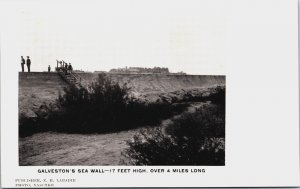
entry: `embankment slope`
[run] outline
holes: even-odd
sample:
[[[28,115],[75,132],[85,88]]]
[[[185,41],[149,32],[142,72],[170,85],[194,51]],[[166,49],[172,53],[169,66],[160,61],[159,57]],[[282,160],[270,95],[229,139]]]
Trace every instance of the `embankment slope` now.
[[[39,109],[42,104],[47,104],[53,103],[59,94],[63,92],[63,88],[68,86],[68,84],[60,78],[60,76],[56,73],[34,72],[29,73],[19,73],[19,114],[22,114],[26,117],[36,117],[35,112]]]
[[[153,75],[131,74],[109,74],[112,80],[121,84],[127,83],[127,86],[130,87],[132,92],[136,94],[150,94],[167,93],[175,91],[201,88],[205,88],[222,85],[225,86],[225,76],[194,75],[158,75],[160,74]],[[35,112],[39,110],[41,105],[53,103],[58,96],[59,93],[63,93],[63,89],[69,85],[66,82],[62,80],[58,74],[53,72],[49,73],[45,72],[33,72],[31,73],[19,73],[19,113],[27,117],[35,117],[37,116]],[[99,75],[95,73],[81,73],[79,74],[82,79],[82,84],[87,85],[91,82],[96,80]]]
[[[113,81],[119,82],[121,84],[127,83],[127,86],[131,88],[133,92],[141,93],[164,92],[170,92],[185,89],[203,88],[210,87],[217,85],[225,85],[225,76],[198,75],[165,75],[155,74],[151,75],[141,74],[109,74]],[[83,80],[83,84],[87,84],[89,82],[96,80],[98,74],[86,73],[82,73],[78,75],[80,75]]]

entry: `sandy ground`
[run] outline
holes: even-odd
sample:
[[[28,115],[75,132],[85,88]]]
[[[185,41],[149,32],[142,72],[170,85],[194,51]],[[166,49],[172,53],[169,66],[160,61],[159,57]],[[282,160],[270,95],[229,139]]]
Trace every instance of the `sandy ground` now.
[[[20,139],[19,143],[20,153],[20,165],[91,165],[120,165],[121,153],[127,146],[126,141],[131,139],[138,130],[130,130],[117,133],[103,134],[93,134],[89,135],[77,134],[71,134],[53,133],[49,132],[36,134],[32,136]]]
[[[123,157],[121,154],[127,147],[126,141],[131,140],[136,133],[142,128],[115,133],[101,134],[67,134],[48,132],[35,134],[31,136],[19,139],[19,159],[20,165],[65,165],[63,166],[72,165],[120,165]],[[185,111],[193,112],[205,103],[194,103]],[[165,126],[171,122],[170,118],[162,121],[161,125]],[[173,116],[178,118],[179,115]]]

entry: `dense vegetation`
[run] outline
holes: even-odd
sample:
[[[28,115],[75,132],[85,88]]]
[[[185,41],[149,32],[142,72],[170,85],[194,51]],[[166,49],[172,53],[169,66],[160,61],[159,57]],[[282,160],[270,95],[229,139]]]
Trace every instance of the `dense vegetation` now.
[[[198,95],[193,95],[189,93],[184,94],[183,98],[176,101],[174,102],[203,102],[210,101],[215,104],[221,105],[221,106],[225,107],[225,87],[223,86],[215,86],[217,87],[207,88],[209,89],[208,92],[199,93]]]
[[[131,165],[225,165],[225,109],[223,104],[214,104],[208,103],[199,108],[194,113],[183,113],[180,117],[174,118],[170,124],[165,127],[158,127],[155,129],[148,129],[142,131],[134,137],[133,141],[128,141],[129,148],[124,151],[124,163]]]
[[[187,105],[186,104],[158,103],[143,103],[130,96],[130,89],[125,85],[121,86],[117,83],[115,83],[108,77],[104,74],[99,74],[97,81],[86,87],[79,87],[71,86],[65,89],[64,94],[59,96],[54,106],[47,107],[49,110],[46,116],[32,119],[21,116],[19,120],[19,132],[20,136],[26,136],[37,132],[50,131],[73,133],[98,133],[111,132],[130,129],[140,126],[153,125],[159,124],[161,120],[170,117],[183,111]]]

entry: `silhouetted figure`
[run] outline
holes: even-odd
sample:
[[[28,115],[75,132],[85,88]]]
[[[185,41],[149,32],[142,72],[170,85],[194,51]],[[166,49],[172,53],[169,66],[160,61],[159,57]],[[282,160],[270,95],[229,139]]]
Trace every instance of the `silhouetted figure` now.
[[[25,58],[24,60],[23,56],[21,56],[21,62],[22,72],[24,72]]]
[[[27,67],[29,73],[30,71],[31,61],[28,55],[27,57],[26,63]]]
[[[73,70],[73,68],[70,62],[68,66],[68,71],[71,73]]]
[[[67,69],[63,61],[62,62],[62,68],[61,68],[64,73],[67,74]]]
[[[48,67],[48,72],[52,71],[51,70],[50,64]]]

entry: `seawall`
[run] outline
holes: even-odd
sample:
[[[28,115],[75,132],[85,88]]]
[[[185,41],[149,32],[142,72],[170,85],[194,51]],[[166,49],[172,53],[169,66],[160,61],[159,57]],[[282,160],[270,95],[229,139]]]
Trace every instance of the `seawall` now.
[[[134,74],[107,74],[112,80],[121,84],[127,83],[127,86],[130,87],[132,92],[138,94],[147,94],[166,93],[183,89],[185,90],[199,88],[205,88],[220,85],[225,85],[225,76],[197,75],[164,75],[154,74],[150,75]],[[27,117],[36,117],[36,111],[40,110],[41,105],[45,104],[46,105],[53,103],[60,93],[63,93],[63,89],[69,85],[66,82],[62,80],[58,74],[54,72],[46,73],[48,72],[33,72],[29,73],[19,73],[19,114],[22,114]],[[96,80],[99,75],[95,73],[78,73],[82,79],[82,84],[87,85],[91,82]]]
[[[133,92],[142,93],[170,92],[183,89],[203,88],[210,87],[216,85],[225,85],[225,76],[200,75],[169,75],[151,74],[153,75],[147,74],[108,74],[112,80],[121,84],[127,84],[127,86],[131,88]],[[89,82],[97,80],[98,74],[92,73],[80,73],[80,75],[83,80],[83,84],[87,84]]]
[[[59,77],[58,73],[35,72],[27,73],[23,73],[19,73],[19,114],[23,114],[27,117],[36,117],[36,114],[34,112],[38,110],[42,104],[50,105],[50,103],[54,103],[56,98],[58,97],[59,93],[63,93],[63,89],[69,85]]]

